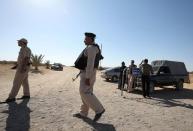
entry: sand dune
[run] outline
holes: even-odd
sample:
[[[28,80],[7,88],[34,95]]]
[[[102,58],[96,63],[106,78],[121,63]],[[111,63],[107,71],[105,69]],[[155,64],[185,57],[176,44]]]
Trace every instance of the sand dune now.
[[[72,79],[79,71],[71,67],[65,67],[63,71],[55,71],[47,70],[41,66],[41,73],[29,73],[29,79],[32,98],[28,101],[17,100],[17,102],[8,104],[0,104],[0,130],[13,131],[28,131],[26,130],[35,131],[91,131],[95,130],[100,131],[177,131],[192,131],[193,127],[193,84],[185,84],[185,90],[178,92],[172,88],[162,89],[157,89],[154,95],[152,95],[152,99],[145,99],[141,96],[141,92],[137,91],[129,94],[124,92],[124,97],[121,97],[121,92],[116,89],[118,84],[104,81],[100,76],[100,72],[98,72],[96,84],[94,90],[95,94],[101,101],[105,107],[106,111],[103,117],[96,123],[92,123],[92,120],[95,114],[91,109],[89,113],[88,119],[82,120],[72,117],[72,114],[78,112],[80,107],[81,102],[78,88],[79,84],[79,80],[72,82]],[[0,65],[0,101],[6,99],[11,88],[15,72],[15,70],[10,70],[11,65]],[[18,97],[22,96],[22,90],[19,91]]]

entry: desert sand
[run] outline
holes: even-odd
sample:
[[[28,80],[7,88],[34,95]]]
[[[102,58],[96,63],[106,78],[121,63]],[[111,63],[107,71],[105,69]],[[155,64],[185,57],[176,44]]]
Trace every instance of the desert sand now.
[[[97,73],[97,80],[94,89],[94,93],[100,100],[105,107],[106,111],[102,117],[97,123],[93,123],[92,120],[95,114],[91,109],[88,118],[84,120],[72,117],[73,114],[79,112],[81,102],[79,94],[79,79],[72,83],[72,78],[79,72],[74,68],[65,66],[63,71],[54,71],[45,69],[45,67],[40,67],[41,72],[29,73],[29,80],[31,92],[31,100],[20,100],[7,104],[0,104],[0,131],[67,131],[193,131],[193,84],[184,84],[185,87],[183,91],[175,91],[174,88],[167,88],[163,89],[157,88],[154,94],[152,94],[152,99],[144,99],[141,94],[141,91],[136,91],[133,93],[126,93],[125,91],[122,97],[121,92],[117,89],[117,83],[107,82],[100,77],[100,72]],[[11,65],[0,65],[0,102],[6,99],[11,89],[14,76],[16,70],[10,70]],[[17,97],[22,97],[22,87]]]

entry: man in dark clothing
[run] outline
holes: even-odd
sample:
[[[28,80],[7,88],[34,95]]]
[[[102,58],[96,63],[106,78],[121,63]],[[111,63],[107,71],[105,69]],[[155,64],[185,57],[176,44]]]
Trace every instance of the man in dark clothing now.
[[[122,62],[122,65],[120,69],[120,72],[118,85],[118,89],[122,89],[121,88],[125,81],[125,76],[123,76],[123,72],[126,67],[125,64],[125,62]]]
[[[150,75],[153,74],[153,70],[151,65],[148,64],[148,59],[146,59],[142,62],[144,63],[140,65],[140,69],[142,73],[142,85],[143,95],[145,99],[147,97],[145,96],[150,97],[149,95],[150,89]]]

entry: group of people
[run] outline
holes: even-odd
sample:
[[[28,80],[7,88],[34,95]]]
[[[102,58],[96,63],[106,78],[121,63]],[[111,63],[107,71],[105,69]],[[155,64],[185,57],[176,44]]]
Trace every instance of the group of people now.
[[[94,95],[93,90],[94,84],[96,80],[96,71],[99,65],[99,61],[104,58],[103,57],[100,50],[99,46],[95,43],[95,39],[96,35],[94,33],[90,33],[86,32],[85,35],[84,44],[85,42],[86,47],[79,56],[75,62],[75,67],[79,69],[80,71],[80,83],[79,90],[82,102],[81,109],[80,107],[80,112],[73,115],[73,117],[82,118],[86,118],[88,114],[90,108],[96,112],[95,116],[93,120],[95,122],[99,120],[105,111],[105,109],[97,97]],[[21,38],[23,39],[18,40],[18,46],[20,46],[21,47],[17,61],[17,66],[15,75],[12,88],[10,93],[8,97],[5,102],[11,102],[16,101],[16,97],[18,93],[21,86],[22,84],[23,88],[23,93],[24,95],[20,98],[23,99],[30,99],[30,92],[28,80],[28,74],[30,67],[31,61],[30,63],[31,50],[27,47],[28,42],[25,38]],[[126,76],[127,74],[128,82],[128,92],[131,92],[133,89],[133,84],[134,80],[133,71],[137,66],[134,63],[134,59],[133,61],[132,59],[131,64],[128,68],[126,67],[124,61],[122,64],[120,76],[119,89],[124,84],[126,80]],[[143,96],[145,97],[149,97],[149,77],[152,72],[152,67],[148,64],[148,60],[146,59],[145,59],[143,64],[140,65],[140,69],[142,73]]]
[[[86,47],[82,52],[78,58],[75,63],[75,67],[79,69],[80,71],[80,83],[79,90],[82,102],[81,108],[79,113],[74,114],[73,117],[82,118],[83,118],[87,117],[89,109],[90,108],[94,110],[96,114],[93,120],[94,122],[98,121],[101,117],[105,110],[103,106],[96,96],[94,95],[93,90],[94,85],[96,78],[96,71],[99,65],[99,61],[104,58],[103,57],[100,50],[99,46],[95,43],[95,39],[96,35],[93,33],[86,32],[85,35],[84,44],[85,42]],[[30,92],[28,80],[28,74],[30,67],[31,61],[30,63],[31,52],[30,47],[29,49],[27,45],[28,43],[27,39],[23,38],[19,40],[18,41],[18,46],[20,46],[21,47],[17,61],[16,70],[15,76],[13,81],[13,85],[10,93],[8,97],[5,101],[7,103],[16,101],[16,97],[18,93],[21,86],[22,84],[23,88],[23,93],[24,95],[19,99],[30,99]]]
[[[122,62],[121,65],[119,79],[118,85],[118,89],[124,89],[125,87],[125,83],[127,83],[127,92],[129,92],[129,93],[133,91],[135,86],[136,77],[140,74],[141,76],[142,87],[143,95],[144,98],[149,97],[150,97],[150,75],[153,74],[153,70],[151,65],[149,64],[148,63],[148,59],[144,59],[140,64],[138,69],[137,71],[137,67],[134,63],[136,62],[133,60],[131,60],[131,62],[129,66],[127,67],[125,66],[125,62]],[[137,72],[138,71],[140,72]]]

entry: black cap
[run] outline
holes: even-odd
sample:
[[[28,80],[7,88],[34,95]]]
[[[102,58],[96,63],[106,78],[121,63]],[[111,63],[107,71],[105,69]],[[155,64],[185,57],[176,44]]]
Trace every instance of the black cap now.
[[[144,62],[147,63],[148,63],[148,59],[144,59]]]
[[[93,33],[87,32],[85,32],[85,36],[93,38],[95,38],[97,36]]]

